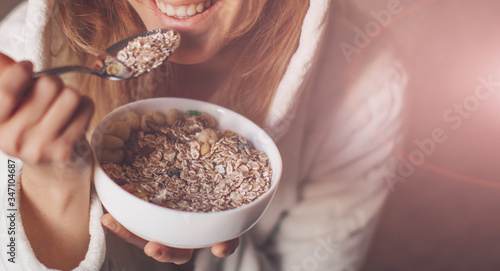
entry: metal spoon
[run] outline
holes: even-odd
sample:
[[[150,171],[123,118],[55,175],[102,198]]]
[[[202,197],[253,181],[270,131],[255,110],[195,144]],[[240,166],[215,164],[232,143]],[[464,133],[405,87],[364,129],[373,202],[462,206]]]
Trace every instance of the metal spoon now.
[[[106,79],[115,80],[124,80],[139,76],[149,72],[160,65],[171,56],[171,55],[178,47],[180,43],[180,36],[176,31],[168,29],[160,29],[156,30],[152,30],[132,36],[117,43],[109,47],[102,53],[98,57],[93,69],[81,66],[65,66],[41,71],[33,74],[33,78],[37,78],[44,75],[57,75],[70,72],[78,72],[96,75]]]

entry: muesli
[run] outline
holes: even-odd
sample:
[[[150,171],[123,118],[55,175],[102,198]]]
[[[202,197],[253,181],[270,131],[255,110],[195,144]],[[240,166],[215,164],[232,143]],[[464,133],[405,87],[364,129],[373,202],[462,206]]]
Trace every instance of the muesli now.
[[[267,154],[256,149],[245,138],[231,131],[217,130],[215,120],[208,114],[196,111],[189,111],[184,114],[172,108],[167,114],[156,111],[152,111],[140,117],[132,111],[126,116],[126,120],[112,123],[109,134],[104,136],[100,156],[101,166],[108,176],[124,189],[142,199],[169,208],[193,212],[214,212],[237,208],[253,201],[263,194],[270,188],[272,172]]]
[[[148,32],[148,35],[137,37],[128,42],[127,46],[117,53],[116,58],[112,57],[108,57],[106,60],[106,74],[118,76],[124,72],[130,72],[132,77],[136,77],[149,72],[163,63],[177,48],[180,42],[180,35],[174,31],[170,30],[163,32],[159,30]]]

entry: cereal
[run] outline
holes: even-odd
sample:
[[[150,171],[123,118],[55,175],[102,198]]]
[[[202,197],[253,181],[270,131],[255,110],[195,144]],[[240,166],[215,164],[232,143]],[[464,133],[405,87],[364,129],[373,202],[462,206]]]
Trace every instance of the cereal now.
[[[123,147],[124,145],[124,143],[122,139],[116,136],[108,134],[109,135],[104,135],[103,138],[102,145],[107,149],[119,149]]]
[[[107,60],[107,64],[109,64],[106,68],[106,73],[110,75],[117,76],[118,76],[124,73],[125,71],[125,67],[119,63],[115,62],[114,62],[112,58],[109,58],[108,62]]]
[[[218,141],[218,138],[215,132],[215,131],[210,128],[208,128],[201,131],[201,132],[197,134],[198,140],[199,141],[203,143],[207,143],[211,145]]]
[[[117,149],[113,150],[109,149],[105,149],[100,153],[100,157],[101,161],[116,164],[120,164],[123,162],[125,154],[123,150],[121,149]]]
[[[155,121],[153,111],[142,116],[141,129],[133,130],[123,148],[124,156],[120,161],[115,157],[105,159],[101,158],[101,165],[104,171],[118,184],[131,193],[147,201],[169,208],[193,212],[216,212],[236,208],[251,202],[269,190],[272,172],[268,158],[266,154],[257,150],[243,137],[233,132],[222,131],[209,128],[210,122],[203,114],[192,111],[181,117],[174,111],[170,110],[165,116],[166,124],[161,124]],[[168,125],[174,118],[176,114],[174,125]]]
[[[141,126],[140,124],[141,129],[145,131],[149,131],[149,128],[147,122],[149,121],[153,121],[153,117],[152,114],[146,114],[142,116],[141,121]]]
[[[214,118],[209,114],[205,112],[201,112],[200,115],[206,118],[208,122],[208,127],[210,128],[214,128],[216,127],[216,123]]]
[[[123,140],[123,142],[127,141],[130,135],[131,129],[131,127],[129,123],[125,121],[114,121],[116,122],[112,122],[109,128],[110,130],[110,134],[114,135],[118,137]]]
[[[179,110],[175,109],[171,109],[166,113],[165,118],[166,116],[166,121],[168,125],[174,125],[175,122],[183,117],[183,115]]]
[[[136,113],[131,111],[132,112],[128,112],[126,116],[126,122],[128,122],[131,127],[131,129],[138,129],[140,126],[141,122],[141,118]]]
[[[119,51],[116,57],[119,61],[129,68],[133,76],[138,76],[148,72],[162,64],[172,53],[178,46],[180,41],[180,36],[171,30],[164,33],[159,32],[136,38],[129,42],[125,48]],[[109,74],[113,75],[117,72],[121,72],[118,68],[114,67],[109,69],[111,69]]]
[[[152,113],[153,121],[157,123],[157,124],[164,125],[166,122],[165,116],[161,112],[157,111],[152,111]]]
[[[208,143],[204,143],[206,144],[203,144],[200,150],[200,154],[203,155],[207,154],[210,150],[211,149],[209,144]]]

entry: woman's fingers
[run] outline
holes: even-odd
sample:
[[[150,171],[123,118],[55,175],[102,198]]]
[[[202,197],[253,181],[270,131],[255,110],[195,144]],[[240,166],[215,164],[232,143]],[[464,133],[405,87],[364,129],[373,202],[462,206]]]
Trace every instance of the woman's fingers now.
[[[188,262],[191,258],[193,253],[193,249],[182,249],[169,247],[155,242],[148,242],[144,248],[144,253],[148,256],[160,262],[171,262],[178,265],[184,264]]]
[[[144,248],[145,254],[151,257],[160,262],[172,262],[179,265],[187,263],[191,258],[193,254],[193,249],[183,249],[173,248],[154,242],[148,242]],[[216,257],[223,258],[227,257],[234,253],[239,244],[239,237],[231,240],[221,243],[212,246],[211,251]]]
[[[45,127],[37,127],[36,123],[39,122],[50,106],[58,96],[61,90],[62,82],[55,78],[51,78],[45,77],[36,81],[32,88],[28,92],[24,100],[19,106],[15,113],[10,116],[8,120],[1,124],[0,131],[2,137],[7,145],[1,149],[12,155],[24,159],[28,159],[24,162],[35,163],[40,159],[43,154],[39,146],[47,147],[47,144],[50,143],[47,133],[48,129]],[[36,153],[36,157],[29,157],[29,153]],[[22,156],[23,151],[28,153],[28,157]]]
[[[15,63],[15,61],[9,57],[4,54],[0,53],[0,74],[2,74],[5,69]]]
[[[46,113],[40,121],[39,125],[43,127],[47,132],[50,136],[54,138],[58,136],[69,123],[72,118],[73,118],[76,111],[80,105],[81,97],[76,90],[67,87],[62,89],[60,93],[56,99],[52,104]]]
[[[33,73],[33,65],[29,62],[19,62],[4,69],[4,72],[0,76],[0,124],[6,121],[20,104],[29,88],[33,83],[31,77]]]
[[[211,249],[212,254],[216,256],[216,257],[223,258],[227,257],[234,253],[239,244],[239,238],[237,238],[221,243],[212,246]]]
[[[94,110],[93,104],[89,99],[79,95],[76,91],[70,88],[63,88],[54,94],[57,95],[49,105],[47,101],[39,101],[39,105],[31,104],[29,111],[36,112],[43,112],[43,109],[36,109],[36,107],[42,108],[43,104],[47,105],[46,111],[41,117],[34,116],[31,118],[39,118],[38,123],[30,125],[30,121],[23,119],[24,112],[18,112],[12,119],[6,127],[10,127],[10,131],[16,131],[12,134],[18,134],[17,149],[20,158],[29,164],[36,164],[48,161],[53,161],[67,163],[74,153],[77,145],[80,141],[84,140],[84,135]]]
[[[32,88],[26,93],[24,100],[17,110],[16,114],[13,117],[12,121],[29,127],[37,123],[46,112],[50,106],[59,95],[63,88],[63,84],[62,80],[56,77],[41,77],[35,81]]]
[[[93,103],[87,98],[81,96],[76,90],[65,87],[61,79],[56,77],[42,77],[36,80],[32,80],[33,66],[30,62],[11,63],[13,61],[4,55],[0,54],[0,149],[7,154],[21,159],[28,164],[38,164],[51,161],[67,163],[69,158],[73,158],[74,151],[79,143],[82,147],[87,144],[81,144],[94,110]],[[85,152],[80,155],[85,155],[89,153],[88,147]]]
[[[147,243],[147,241],[135,235],[126,229],[109,214],[105,214],[101,219],[101,223],[112,232],[119,237],[125,241],[141,249],[143,249]]]
[[[148,256],[160,262],[171,262],[179,265],[187,263],[191,258],[193,254],[193,249],[182,249],[169,247],[156,242],[149,242],[133,234],[126,229],[109,214],[105,214],[101,219],[101,223],[116,235],[126,241],[144,250],[144,253]],[[234,253],[239,244],[239,237],[231,240],[217,244],[211,247],[211,250],[214,255],[221,258],[227,257]]]
[[[91,119],[94,112],[94,105],[91,99],[86,97],[82,97],[73,118],[69,122],[54,143],[53,159],[57,161],[67,161],[70,159],[74,161],[87,157],[91,154],[90,146],[86,143],[85,134]]]
[[[177,264],[183,264],[187,262],[191,259],[193,253],[193,249],[183,249],[173,248],[160,244],[156,242],[149,242],[135,235],[126,229],[109,214],[105,214],[101,219],[101,223],[116,235],[125,241],[136,246],[137,247],[144,250],[144,253],[148,256],[160,262],[171,262]]]

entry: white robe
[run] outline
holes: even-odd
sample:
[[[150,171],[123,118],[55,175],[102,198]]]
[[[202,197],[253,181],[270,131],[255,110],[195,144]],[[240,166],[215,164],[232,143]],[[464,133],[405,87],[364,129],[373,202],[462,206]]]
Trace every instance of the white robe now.
[[[403,97],[406,85],[405,71],[398,58],[395,46],[391,46],[390,35],[386,30],[374,37],[363,31],[367,23],[382,28],[379,22],[368,14],[359,13],[354,5],[348,1],[324,0],[310,0],[310,7],[303,24],[300,43],[279,86],[264,128],[275,139],[283,158],[283,173],[281,185],[267,212],[252,230],[242,236],[240,246],[233,255],[224,260],[215,258],[207,248],[196,254],[195,270],[253,271],[258,270],[356,270],[360,267],[386,196],[391,187],[391,177],[395,165],[403,120]],[[41,69],[51,65],[49,47],[61,34],[52,15],[54,0],[39,0],[24,3],[11,13],[0,26],[0,50],[17,60],[27,59],[35,62],[35,69]],[[144,256],[142,252],[105,232],[99,222],[102,211],[98,198],[94,197],[91,208],[90,231],[91,239],[86,258],[76,270],[171,270],[175,270],[175,266],[156,263]],[[15,212],[15,234],[9,231],[10,215],[8,188],[8,157],[0,155],[0,242],[0,270],[48,270],[36,258],[24,233],[19,212]],[[9,239],[15,237],[15,264],[9,261]],[[22,169],[22,163],[17,160],[16,173]]]

